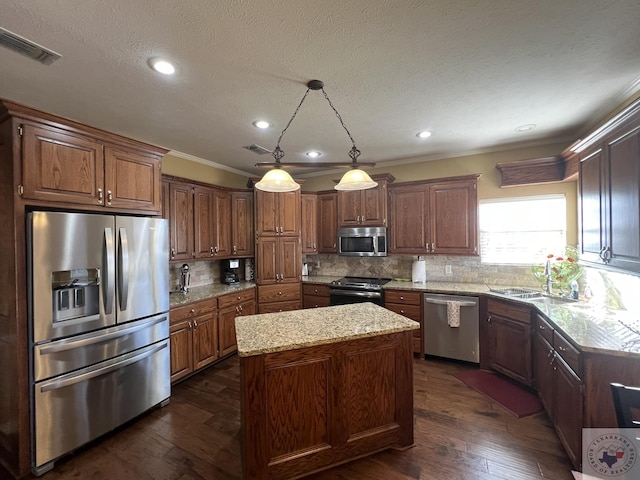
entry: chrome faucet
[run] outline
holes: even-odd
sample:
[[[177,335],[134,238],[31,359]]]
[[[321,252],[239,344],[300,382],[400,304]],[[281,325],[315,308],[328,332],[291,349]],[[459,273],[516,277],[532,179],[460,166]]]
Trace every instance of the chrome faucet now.
[[[551,276],[551,264],[549,258],[546,262],[544,270],[544,274],[546,279],[545,291],[548,295],[552,294],[552,284],[553,282]]]

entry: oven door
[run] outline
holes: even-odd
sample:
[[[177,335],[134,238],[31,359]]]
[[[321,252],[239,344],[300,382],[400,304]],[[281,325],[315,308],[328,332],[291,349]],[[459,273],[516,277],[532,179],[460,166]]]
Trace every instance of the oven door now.
[[[383,296],[381,291],[372,291],[348,289],[330,288],[330,305],[341,305],[357,303],[370,302],[383,306],[384,304]]]

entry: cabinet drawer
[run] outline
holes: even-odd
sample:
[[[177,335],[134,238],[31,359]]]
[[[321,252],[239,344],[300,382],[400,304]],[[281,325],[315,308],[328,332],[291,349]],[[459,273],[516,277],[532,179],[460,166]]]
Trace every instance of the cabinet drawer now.
[[[196,316],[216,311],[217,299],[215,298],[171,308],[170,312],[170,322],[173,323],[177,322]]]
[[[557,353],[577,375],[578,377],[582,377],[581,360],[581,356],[580,352],[555,330],[552,338],[554,338],[553,342],[554,348]]]
[[[327,296],[309,295],[305,294],[303,298],[303,308],[312,308],[325,307],[330,306],[330,298]]]
[[[303,295],[329,296],[330,295],[329,291],[330,289],[328,285],[312,284],[303,284],[302,289]]]
[[[259,304],[259,314],[271,313],[289,311],[295,310],[299,310],[301,306],[299,300],[294,301],[277,302],[267,303],[263,303]]]
[[[536,331],[552,345],[553,345],[553,336],[554,328],[549,324],[545,318],[540,315],[537,315],[536,327]]]
[[[529,324],[531,323],[531,312],[530,308],[514,304],[514,303],[498,301],[493,299],[488,299],[488,314],[500,315],[507,318]]]
[[[258,287],[258,297],[259,303],[276,302],[295,300],[300,300],[300,283],[293,283],[291,284],[281,284],[261,286]]]
[[[384,293],[385,302],[401,304],[421,305],[421,300],[422,294],[419,292],[404,291],[390,290],[385,290]]]
[[[218,304],[218,308],[222,309],[227,307],[232,306],[243,303],[254,301],[255,297],[255,288],[245,290],[241,291],[223,295],[217,298]]]
[[[394,312],[405,316],[411,319],[416,321],[421,322],[421,307],[418,305],[406,305],[390,303],[385,303],[385,308]]]

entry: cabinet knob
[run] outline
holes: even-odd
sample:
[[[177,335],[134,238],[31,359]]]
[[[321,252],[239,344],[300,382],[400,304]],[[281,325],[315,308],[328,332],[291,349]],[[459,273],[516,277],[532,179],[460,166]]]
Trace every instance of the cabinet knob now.
[[[400,313],[403,314],[405,313],[404,310],[400,310]]]
[[[195,313],[195,309],[192,308],[190,311],[191,313]]]
[[[400,298],[402,300],[404,300],[404,296],[401,295]]]
[[[278,295],[282,295],[282,292],[280,291],[279,290]]]

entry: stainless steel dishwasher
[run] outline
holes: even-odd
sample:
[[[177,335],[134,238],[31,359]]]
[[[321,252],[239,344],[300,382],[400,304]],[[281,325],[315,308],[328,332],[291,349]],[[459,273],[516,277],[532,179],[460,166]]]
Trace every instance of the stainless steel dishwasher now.
[[[478,297],[437,294],[424,294],[424,332],[425,354],[470,362],[479,363],[479,306]],[[447,308],[448,302],[459,302],[460,322],[458,327],[449,327]]]

